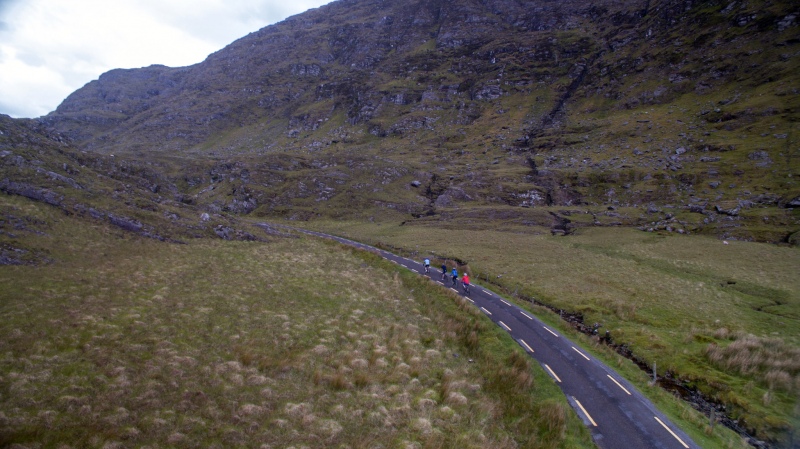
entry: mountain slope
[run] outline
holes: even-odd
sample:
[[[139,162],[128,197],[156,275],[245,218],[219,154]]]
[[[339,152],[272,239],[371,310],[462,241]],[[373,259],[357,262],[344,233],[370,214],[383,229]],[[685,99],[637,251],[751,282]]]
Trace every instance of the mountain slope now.
[[[391,2],[356,0],[335,2],[248,35],[196,65],[184,68],[153,67],[109,72],[71,95],[41,123],[86,149],[109,153],[128,153],[152,161],[168,155],[244,166],[252,179],[229,186],[231,190],[249,189],[257,213],[275,215],[290,209],[304,211],[299,217],[398,211],[408,217],[441,214],[474,207],[512,208],[515,215],[528,217],[519,206],[595,207],[594,216],[609,206],[620,210],[605,222],[772,241],[787,240],[798,227],[797,215],[785,208],[798,204],[798,143],[799,69],[798,7],[791,2],[645,1],[409,1]],[[288,158],[318,167],[291,173],[292,183],[273,181],[288,174],[285,166],[276,171],[263,160]],[[398,172],[376,180],[375,172]]]
[[[254,240],[260,238],[252,234],[235,218],[223,213],[209,213],[197,208],[192,199],[181,194],[162,172],[163,167],[112,156],[100,156],[75,149],[58,136],[52,135],[32,121],[11,119],[7,116],[0,116],[0,192],[51,206],[86,226],[106,226],[121,233],[131,233],[162,241],[177,242],[192,238],[213,237]],[[0,209],[0,265],[36,264],[49,261],[49,255],[37,249],[37,236],[44,237],[52,225],[29,215],[26,207],[8,206]]]

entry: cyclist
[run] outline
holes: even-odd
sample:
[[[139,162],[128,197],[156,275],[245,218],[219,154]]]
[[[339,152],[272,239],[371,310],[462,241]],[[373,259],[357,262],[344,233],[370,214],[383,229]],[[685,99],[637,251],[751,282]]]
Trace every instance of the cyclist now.
[[[425,258],[424,261],[424,265],[425,273],[427,273],[429,272],[430,264],[430,260],[427,258]]]
[[[452,277],[452,285],[455,286],[457,285],[458,277],[458,272],[456,268],[453,268],[451,273]]]
[[[468,274],[465,272],[462,277],[462,281],[463,287],[465,294],[469,294],[470,286],[470,280]]]
[[[447,268],[445,263],[443,263],[441,267],[442,273],[442,275],[441,280],[444,281],[447,273]]]

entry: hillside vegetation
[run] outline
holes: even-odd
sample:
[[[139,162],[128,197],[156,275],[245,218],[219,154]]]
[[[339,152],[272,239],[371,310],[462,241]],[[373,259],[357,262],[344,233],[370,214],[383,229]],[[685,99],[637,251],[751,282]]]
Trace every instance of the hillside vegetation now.
[[[800,116],[800,12],[796,2],[759,0],[751,2],[657,0],[540,2],[407,0],[388,3],[375,0],[340,0],[247,35],[196,65],[182,68],[155,67],[110,71],[69,96],[55,111],[37,122],[83,150],[128,156],[159,165],[179,191],[208,207],[264,216],[306,218],[399,214],[408,219],[431,215],[445,218],[455,209],[493,209],[513,215],[520,224],[530,220],[524,207],[615,208],[596,225],[618,225],[715,235],[746,240],[796,243],[800,202]]]

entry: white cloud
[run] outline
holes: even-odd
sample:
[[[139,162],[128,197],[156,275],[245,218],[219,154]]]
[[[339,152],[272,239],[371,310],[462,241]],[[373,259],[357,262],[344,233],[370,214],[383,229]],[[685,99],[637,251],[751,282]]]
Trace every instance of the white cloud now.
[[[160,64],[176,67],[199,63],[209,54],[245,35],[290,16],[325,4],[331,0],[282,1],[276,0],[0,0],[0,112],[16,117],[37,117],[52,111],[68,95],[106,71],[116,68],[132,68]]]

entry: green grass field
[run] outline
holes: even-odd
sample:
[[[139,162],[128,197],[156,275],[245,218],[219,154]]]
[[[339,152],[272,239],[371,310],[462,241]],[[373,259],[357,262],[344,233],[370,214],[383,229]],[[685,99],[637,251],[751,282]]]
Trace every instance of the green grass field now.
[[[601,336],[608,329],[615,343],[626,343],[637,357],[672,374],[727,406],[729,415],[761,436],[779,440],[800,424],[800,284],[797,277],[800,255],[797,248],[736,241],[726,242],[710,237],[667,235],[617,228],[588,228],[568,237],[552,237],[546,229],[520,228],[463,230],[455,226],[401,226],[396,223],[312,222],[308,225],[370,243],[399,248],[409,254],[463,261],[478,282],[496,284],[512,295],[532,297],[546,304],[572,312],[581,312],[587,324],[599,323]]]
[[[66,216],[57,210],[16,197],[1,196],[3,210],[36,219],[38,234],[17,229],[14,239],[4,234],[3,241],[22,241],[46,251],[51,264],[0,267],[0,443],[0,447],[106,448],[139,447],[366,447],[562,448],[593,447],[590,436],[554,383],[511,339],[461,298],[372,254],[309,238],[273,238],[268,242],[234,242],[200,239],[179,245],[135,237],[108,226]]]

